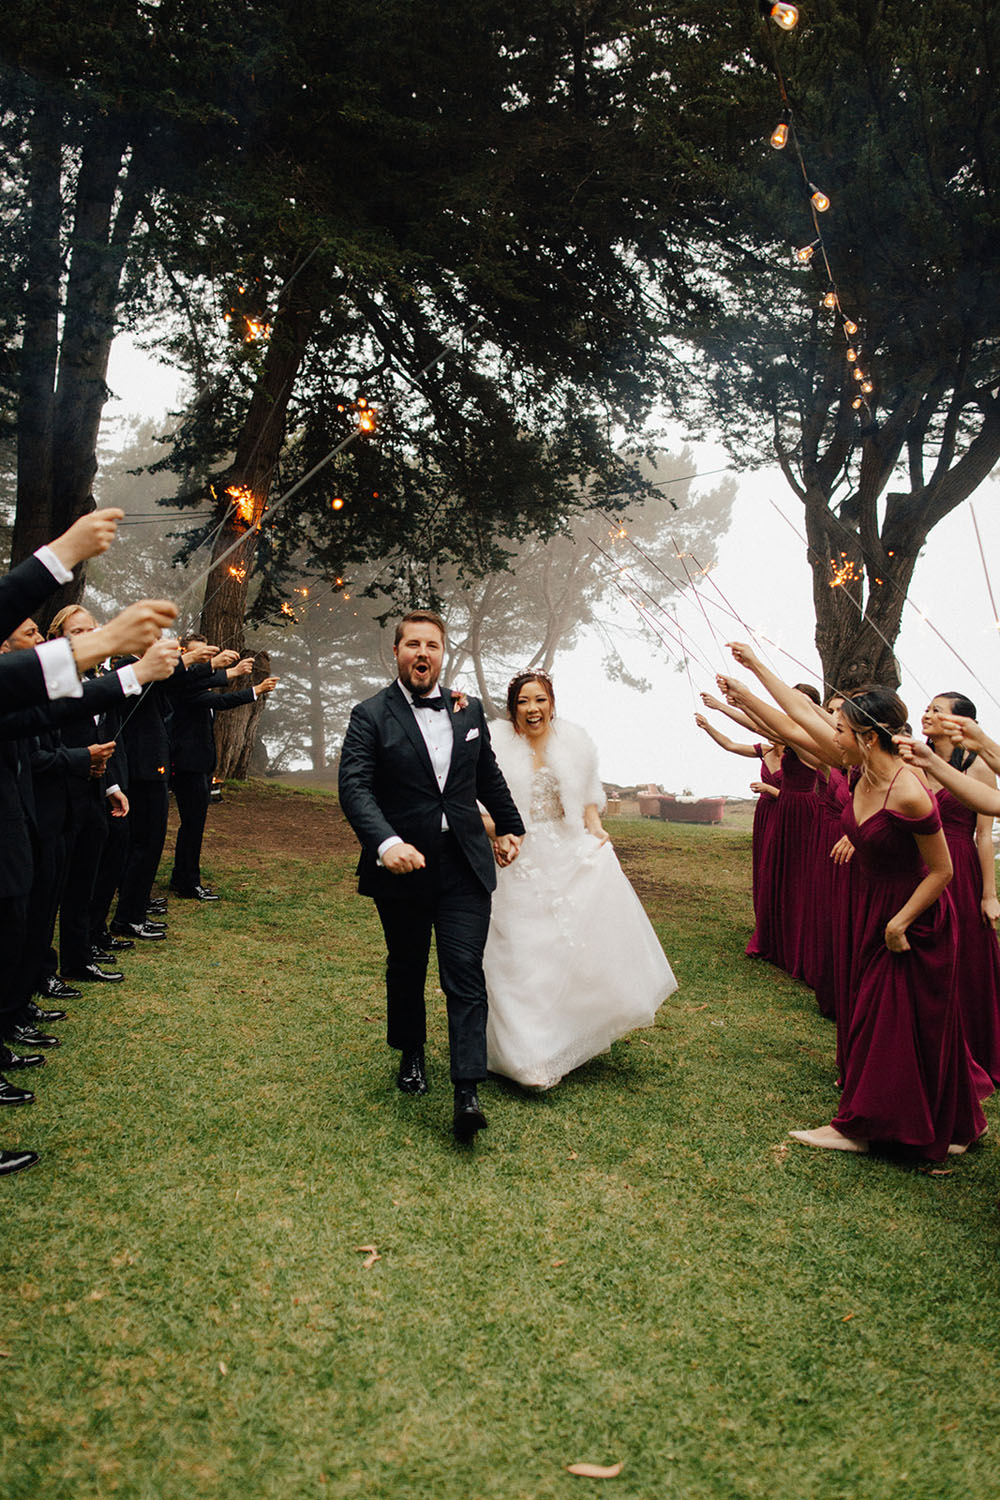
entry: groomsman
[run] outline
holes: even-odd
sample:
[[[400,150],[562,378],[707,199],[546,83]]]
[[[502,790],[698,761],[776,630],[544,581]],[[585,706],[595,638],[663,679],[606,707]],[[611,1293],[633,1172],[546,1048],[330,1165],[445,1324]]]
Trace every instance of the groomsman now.
[[[447,1006],[456,1140],[468,1143],[487,1123],[477,1096],[477,1084],[485,1079],[487,998],[482,963],[496,878],[494,856],[479,810],[480,801],[491,815],[497,830],[497,861],[509,864],[516,857],[525,828],[494,757],[481,702],[441,692],[439,683],[446,643],[445,621],[431,611],[412,611],[398,623],[394,646],[398,675],[393,683],[353,709],[342,749],[339,780],[341,808],[361,842],[358,891],[374,899],[387,943],[387,1042],[402,1054],[396,1083],[402,1092],[421,1095],[427,1091],[424,1049],[426,1030],[424,989],[432,931],[436,939],[440,979]]]

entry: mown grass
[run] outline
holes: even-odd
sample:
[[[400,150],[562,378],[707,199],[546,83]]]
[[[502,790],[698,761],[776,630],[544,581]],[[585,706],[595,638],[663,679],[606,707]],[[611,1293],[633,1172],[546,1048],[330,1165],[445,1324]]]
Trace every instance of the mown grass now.
[[[493,1081],[482,1091],[491,1127],[470,1152],[451,1142],[443,1015],[435,1015],[427,1098],[400,1097],[383,1040],[380,937],[372,908],[353,894],[352,859],[273,861],[265,875],[214,867],[224,905],[172,909],[170,944],[132,956],[122,994],[90,991],[63,1029],[67,1041],[38,1078],[39,1102],[0,1120],[5,1145],[21,1139],[45,1153],[40,1168],[0,1183],[3,1218],[0,1473],[8,1500],[380,1497],[420,1500],[542,1500],[601,1491],[628,1500],[770,1497],[774,1500],[977,1500],[996,1491],[998,1383],[997,1148],[989,1142],[938,1176],[888,1163],[785,1149],[786,1128],[828,1119],[834,1102],[831,1030],[803,988],[745,958],[749,840],[731,831],[628,823],[614,832],[682,984],[651,1031],[636,1035],[541,1097]],[[577,1479],[564,1471],[575,1460],[625,1465],[616,1480]],[[366,1269],[364,1245],[382,1257]]]

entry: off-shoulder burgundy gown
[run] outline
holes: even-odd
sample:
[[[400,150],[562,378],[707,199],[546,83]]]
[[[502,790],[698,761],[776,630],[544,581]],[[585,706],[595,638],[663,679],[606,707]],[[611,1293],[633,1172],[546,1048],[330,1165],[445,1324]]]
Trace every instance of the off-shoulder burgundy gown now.
[[[982,873],[975,839],[977,814],[962,803],[945,787],[937,791],[937,802],[954,869],[953,879],[949,889],[957,913],[959,942],[958,997],[967,1044],[974,1059],[988,1074],[995,1085],[1000,1085],[1000,944],[992,928],[984,924],[981,917]]]
[[[842,827],[854,843],[860,899],[854,905],[855,924],[849,1021],[845,1041],[843,1093],[833,1126],[847,1136],[906,1147],[934,1161],[945,1157],[950,1143],[968,1145],[984,1131],[986,1122],[978,1101],[991,1091],[988,1078],[973,1061],[965,1043],[956,992],[958,946],[955,911],[948,889],[908,927],[909,952],[891,953],[885,945],[885,924],[903,907],[927,872],[913,835],[932,834],[942,827],[936,804],[922,817],[911,819],[884,807],[858,825],[851,797],[844,808]]]

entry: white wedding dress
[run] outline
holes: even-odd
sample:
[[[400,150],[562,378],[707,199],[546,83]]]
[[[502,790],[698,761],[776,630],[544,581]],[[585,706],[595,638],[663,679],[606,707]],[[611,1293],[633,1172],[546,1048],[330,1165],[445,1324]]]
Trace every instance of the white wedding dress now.
[[[484,960],[489,1002],[487,1035],[489,1069],[528,1087],[546,1088],[636,1028],[651,1026],[660,1005],[678,985],[653,929],[612,848],[586,831],[581,813],[586,802],[604,803],[596,771],[596,750],[584,731],[561,722],[550,731],[545,768],[533,771],[530,750],[508,724],[491,726],[494,748],[527,830],[517,860],[499,872]]]

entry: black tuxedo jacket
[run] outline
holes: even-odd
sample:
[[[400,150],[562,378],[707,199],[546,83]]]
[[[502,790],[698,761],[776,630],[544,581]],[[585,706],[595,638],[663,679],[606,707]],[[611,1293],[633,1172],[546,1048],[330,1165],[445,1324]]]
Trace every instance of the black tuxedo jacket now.
[[[25,560],[0,579],[0,641],[5,640],[19,625],[32,616],[40,604],[59,587],[51,572],[36,558],[32,556]]]
[[[467,708],[453,714],[450,702],[443,712],[449,713],[454,739],[450,769],[443,791],[439,789],[426,745],[412,708],[396,682],[353,709],[341,754],[339,781],[340,806],[363,846],[358,868],[360,893],[383,898],[404,898],[423,882],[426,871],[394,876],[377,864],[378,847],[394,833],[432,859],[440,840],[442,812],[477,878],[489,892],[496,888],[496,867],[476,799],[488,809],[499,834],[524,832],[523,824],[494,756],[481,702],[470,698]]]
[[[211,775],[218,763],[213,729],[215,712],[228,710],[255,702],[253,687],[249,686],[222,693],[196,683],[192,690],[176,695],[168,726],[172,757],[172,767],[175,772]],[[228,681],[222,671],[223,680]]]

